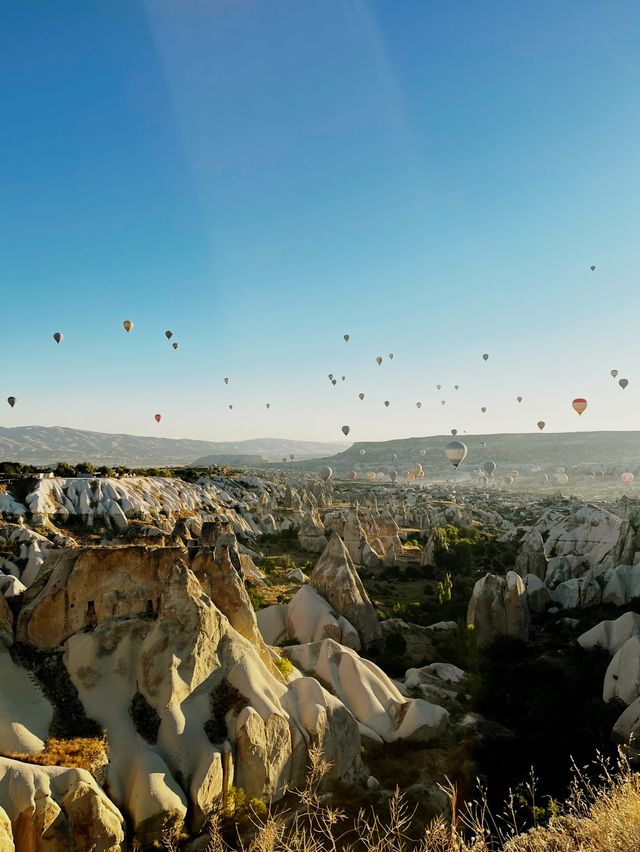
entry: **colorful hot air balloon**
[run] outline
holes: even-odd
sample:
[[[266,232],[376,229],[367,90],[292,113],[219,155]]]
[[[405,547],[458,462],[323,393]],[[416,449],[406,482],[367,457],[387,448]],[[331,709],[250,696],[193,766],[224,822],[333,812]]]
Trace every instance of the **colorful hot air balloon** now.
[[[633,483],[634,478],[634,474],[630,472],[624,472],[621,476],[622,481],[626,484],[631,484],[632,481]]]
[[[129,320],[124,320],[126,321],[123,321],[122,325],[126,332],[128,333],[132,330],[133,326],[133,322]]]
[[[350,335],[348,334],[344,334],[343,337],[344,341],[347,342],[349,341],[350,337]]]
[[[357,472],[352,470],[347,473],[347,477],[345,477],[349,480],[355,480],[357,477]]]
[[[621,388],[624,389],[628,386],[629,382],[626,378],[621,378],[618,383]]]
[[[457,468],[467,455],[467,446],[462,442],[457,440],[448,443],[445,448],[444,452],[449,461],[453,464],[454,468]]]
[[[162,418],[162,415],[158,413],[157,412],[154,416],[155,421],[159,424]]]
[[[367,479],[371,481],[375,480],[376,478],[376,473],[372,471],[367,473]]]
[[[615,379],[618,376],[619,372],[617,369],[614,369],[610,371],[611,376]]]
[[[538,421],[537,424],[538,428],[542,431],[545,427],[546,424],[545,421]]]
[[[17,398],[14,396],[9,396],[7,399],[8,404],[13,408],[17,402]]]
[[[350,432],[350,428],[348,425],[344,425],[343,427],[342,425],[342,433],[346,436],[344,437],[348,436],[349,432]]]
[[[379,365],[381,365],[383,361],[383,360],[382,356],[377,356],[376,359],[376,363]]]
[[[421,409],[422,405],[422,403],[420,402],[416,402],[416,407],[419,409]]]
[[[179,346],[179,343],[175,342],[172,345],[172,346],[174,350],[178,350]]]
[[[588,403],[586,399],[582,398],[575,398],[572,403],[573,409],[580,415],[587,409]]]
[[[165,335],[168,340],[170,340],[173,335],[173,332],[169,330],[167,330],[166,332],[165,330]]]
[[[320,472],[320,476],[321,480],[325,482],[330,480],[332,476],[333,470],[329,467],[323,467]]]
[[[365,394],[363,393],[359,393],[358,396],[361,401],[364,400],[365,396]]]
[[[58,345],[61,341],[62,341],[64,336],[61,332],[56,332],[53,334],[53,338]]]
[[[482,355],[482,357],[485,362],[488,361],[489,357],[489,354],[486,353]]]

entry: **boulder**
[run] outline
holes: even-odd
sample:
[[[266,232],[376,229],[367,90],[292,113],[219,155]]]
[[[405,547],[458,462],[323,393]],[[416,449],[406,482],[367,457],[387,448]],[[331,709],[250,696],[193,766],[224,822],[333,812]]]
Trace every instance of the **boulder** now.
[[[544,542],[539,530],[534,528],[528,531],[521,540],[521,547],[517,557],[514,570],[523,578],[527,575],[533,575],[542,580],[545,579],[547,568],[547,559],[544,547]]]
[[[381,636],[381,632],[376,613],[344,544],[337,534],[333,533],[310,578],[310,583],[331,605],[339,614],[344,616],[356,629],[364,646],[369,646],[378,642]]]
[[[467,611],[467,624],[474,629],[478,645],[488,645],[498,636],[505,635],[527,641],[530,617],[525,587],[521,578],[511,570],[504,578],[490,573],[476,582]]]
[[[600,622],[592,628],[579,636],[577,641],[584,649],[592,649],[598,647],[605,648],[612,656],[620,649],[629,638],[640,635],[640,615],[630,611],[613,620],[609,620]]]
[[[640,695],[640,636],[632,635],[618,650],[613,657],[605,674],[603,690],[603,698],[605,702],[618,698],[628,705],[633,703]]]
[[[325,599],[310,584],[305,584],[294,595],[287,606],[286,632],[290,638],[295,639],[300,643],[317,642],[329,637],[355,650],[360,650],[361,644],[358,632],[348,620],[338,614]]]
[[[322,553],[327,543],[325,535],[325,530],[319,515],[317,509],[313,508],[305,514],[298,533],[298,539],[300,547],[304,550],[314,553]]]
[[[529,608],[531,612],[540,613],[545,611],[552,601],[552,597],[544,582],[538,575],[532,574],[528,574],[524,576],[524,583],[526,591]]]

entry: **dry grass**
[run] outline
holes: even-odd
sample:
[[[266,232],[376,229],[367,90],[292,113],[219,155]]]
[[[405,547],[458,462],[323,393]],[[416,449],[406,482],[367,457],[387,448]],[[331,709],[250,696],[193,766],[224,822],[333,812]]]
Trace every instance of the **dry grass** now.
[[[59,766],[81,768],[93,773],[108,762],[106,743],[105,738],[83,738],[61,739],[50,737],[47,741],[45,751],[35,754],[7,753],[3,755],[8,758],[32,764],[44,766]]]
[[[415,836],[413,812],[398,789],[390,800],[386,817],[380,816],[379,809],[363,809],[352,827],[347,821],[344,812],[330,805],[319,789],[327,767],[316,752],[312,757],[308,781],[303,790],[296,792],[297,804],[288,810],[272,810],[265,816],[254,815],[252,838],[230,842],[223,809],[211,814],[209,822],[210,841],[206,852],[640,852],[640,775],[633,771],[622,753],[613,767],[603,757],[597,761],[598,779],[591,780],[591,772],[575,768],[570,794],[565,804],[556,808],[547,825],[522,832],[514,798],[508,801],[503,815],[495,816],[489,812],[485,798],[458,809],[457,790],[453,784],[442,788],[449,798],[451,819],[435,819],[420,836]],[[530,816],[535,820],[543,811],[536,802],[535,783],[533,779],[528,786]],[[178,849],[178,844],[167,840],[166,849]]]

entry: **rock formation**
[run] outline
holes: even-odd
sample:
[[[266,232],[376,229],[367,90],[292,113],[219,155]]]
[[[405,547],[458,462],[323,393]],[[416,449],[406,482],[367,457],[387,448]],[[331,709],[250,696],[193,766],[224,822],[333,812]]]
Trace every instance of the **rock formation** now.
[[[529,610],[525,587],[521,578],[511,570],[505,577],[489,574],[477,581],[473,590],[467,613],[467,623],[474,629],[478,645],[488,645],[498,636],[505,635],[527,641],[529,628]]]

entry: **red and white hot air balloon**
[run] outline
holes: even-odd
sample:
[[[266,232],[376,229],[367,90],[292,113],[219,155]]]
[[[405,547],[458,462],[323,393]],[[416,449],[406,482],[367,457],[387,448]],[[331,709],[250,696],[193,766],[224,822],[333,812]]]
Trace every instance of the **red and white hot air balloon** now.
[[[587,409],[588,403],[586,399],[582,398],[575,398],[572,403],[573,408],[580,416]]]

